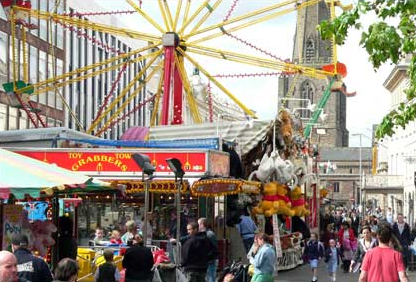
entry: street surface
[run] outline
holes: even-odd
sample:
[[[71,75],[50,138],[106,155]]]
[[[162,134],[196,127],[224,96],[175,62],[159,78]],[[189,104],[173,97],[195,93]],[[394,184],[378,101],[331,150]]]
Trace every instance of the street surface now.
[[[301,282],[305,281],[306,282],[311,281],[312,277],[312,273],[308,263],[291,270],[282,271],[278,273],[278,282]],[[337,282],[357,282],[359,277],[358,273],[343,273],[339,267],[337,274]],[[320,262],[318,272],[318,282],[328,282],[329,280],[326,270],[326,265],[324,262]],[[412,272],[407,272],[409,282],[413,282],[416,281],[416,270]]]

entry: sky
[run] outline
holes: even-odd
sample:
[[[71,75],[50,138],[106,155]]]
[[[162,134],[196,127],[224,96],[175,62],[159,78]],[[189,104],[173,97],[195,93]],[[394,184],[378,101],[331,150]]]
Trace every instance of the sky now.
[[[350,146],[360,146],[359,137],[352,134],[359,133],[363,134],[362,146],[371,146],[371,131],[372,125],[380,122],[383,116],[388,113],[390,102],[390,93],[382,86],[392,68],[391,64],[383,66],[376,72],[369,61],[367,53],[359,44],[361,33],[356,31],[352,30],[345,44],[338,47],[338,60],[346,64],[348,69],[348,75],[344,80],[349,92],[357,91],[357,95],[347,99],[347,128],[350,133]],[[296,14],[291,13],[232,33],[240,38],[283,59],[291,59],[295,29]],[[235,96],[249,108],[255,110],[260,119],[272,119],[277,115],[278,83],[278,76],[268,77],[229,79],[221,79],[220,82]],[[254,10],[272,5],[284,1],[268,0],[258,0],[254,1],[246,0],[224,0],[203,26],[208,26],[223,21],[234,2],[236,4],[231,14],[231,18],[241,15]],[[274,72],[275,71],[205,57],[197,55],[192,55],[212,74],[224,74]],[[265,58],[269,57],[230,38],[223,36],[217,39],[210,40],[200,44],[206,46]],[[129,28],[137,29],[144,32],[160,35],[159,31],[149,24],[138,13],[119,17]],[[163,27],[163,22],[156,0],[143,0],[141,8]],[[96,0],[104,9],[113,11],[118,10],[132,10],[131,6],[122,0]],[[203,0],[193,0],[191,9],[196,9]],[[177,0],[168,1],[171,10],[175,10]],[[363,19],[364,24],[370,23],[375,19],[370,16]],[[352,1],[344,0],[344,4]],[[192,68],[188,65],[188,72]]]

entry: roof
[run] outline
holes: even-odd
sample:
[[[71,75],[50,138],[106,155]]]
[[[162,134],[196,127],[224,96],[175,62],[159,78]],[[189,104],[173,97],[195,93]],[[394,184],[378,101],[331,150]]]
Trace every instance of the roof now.
[[[260,121],[261,120],[239,121],[232,121],[234,122],[220,120],[222,121],[211,123],[207,123],[188,125],[175,125],[151,127],[149,133],[149,140],[169,140],[182,139],[209,138],[216,137],[223,141],[235,143],[238,154],[239,153],[243,156],[260,143],[267,135],[273,127],[274,121],[270,120]]]
[[[335,147],[333,148],[322,148],[320,151],[320,161],[358,161],[360,158],[360,147]],[[361,161],[372,161],[372,147],[361,147]]]
[[[39,128],[19,130],[0,131],[0,143],[2,147],[21,147],[19,146],[29,147],[35,143],[44,143],[46,147],[50,147],[51,141],[56,140],[58,138],[81,139],[94,139],[99,140],[100,138],[84,133],[71,129],[63,127],[51,127],[49,128]],[[39,147],[38,145],[33,147]]]

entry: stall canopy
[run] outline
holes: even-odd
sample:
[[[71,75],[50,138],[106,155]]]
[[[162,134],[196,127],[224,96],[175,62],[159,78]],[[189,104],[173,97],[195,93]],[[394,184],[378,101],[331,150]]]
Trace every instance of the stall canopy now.
[[[89,191],[99,191],[112,189],[109,183],[103,182],[69,170],[61,168],[55,165],[29,158],[13,152],[6,150],[0,148],[0,198],[8,198],[11,193],[18,199],[25,198],[25,194],[37,199],[43,193],[50,195],[58,191],[76,192]]]
[[[232,121],[220,120],[213,123],[207,123],[187,125],[176,125],[151,127],[148,135],[149,141],[156,140],[174,140],[179,138],[182,139],[209,138],[216,137],[223,141],[238,144],[238,152],[243,156],[265,139],[266,135],[273,129],[274,121],[270,120],[261,121],[259,120]]]

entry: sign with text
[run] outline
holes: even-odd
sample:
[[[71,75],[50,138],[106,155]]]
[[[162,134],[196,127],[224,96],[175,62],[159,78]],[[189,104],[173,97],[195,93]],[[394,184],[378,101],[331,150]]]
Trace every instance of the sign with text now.
[[[281,246],[279,228],[279,224],[277,214],[273,214],[272,219],[274,240],[274,244],[277,258],[283,257],[283,254]]]
[[[16,234],[20,234],[22,231],[23,210],[23,206],[17,205],[3,205],[3,216],[2,220],[3,224],[3,235],[2,250],[7,250],[11,243],[12,237]]]
[[[79,151],[81,150],[65,150],[59,149],[42,151],[38,150],[15,150],[16,153],[62,167],[70,170],[83,172],[88,175],[137,175],[141,174],[141,170],[132,158],[132,154],[137,153],[148,155],[156,170],[156,174],[174,176],[166,162],[167,158],[176,158],[180,160],[186,175],[195,176],[202,176],[211,169],[217,168],[213,173],[217,173],[224,177],[229,175],[229,155],[223,152],[209,151],[191,151],[187,152],[175,151],[144,151],[122,150],[115,149],[111,151],[99,150]],[[211,153],[214,156],[210,157]]]

